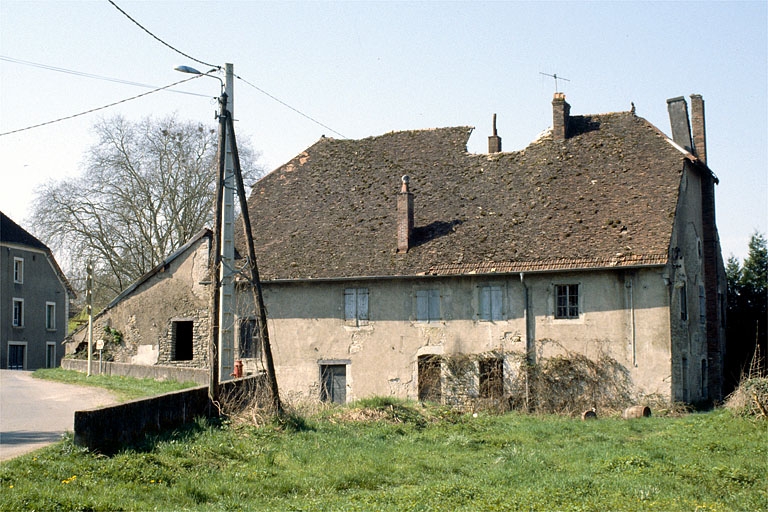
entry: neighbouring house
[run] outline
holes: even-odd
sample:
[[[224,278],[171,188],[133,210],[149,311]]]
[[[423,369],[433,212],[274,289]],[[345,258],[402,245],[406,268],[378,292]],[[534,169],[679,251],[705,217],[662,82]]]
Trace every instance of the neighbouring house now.
[[[64,353],[60,346],[67,333],[70,302],[76,295],[48,247],[0,211],[0,369],[29,370],[58,367]]]
[[[211,231],[203,228],[183,246],[117,296],[101,311],[93,317],[93,334],[94,344],[102,340],[109,361],[139,365],[155,365],[204,368],[208,366],[209,321],[208,316],[210,295],[209,262]],[[67,344],[67,353],[72,354],[79,350],[81,356],[86,353],[88,330],[86,325],[71,335]]]
[[[280,393],[340,403],[376,394],[451,402],[459,397],[503,397],[524,371],[524,365],[570,354],[614,360],[637,394],[653,394],[688,402],[721,398],[725,347],[724,326],[725,275],[715,220],[714,175],[707,166],[703,99],[691,95],[691,117],[684,97],[668,100],[672,138],[632,111],[573,116],[563,94],[554,95],[552,128],[523,150],[503,153],[495,125],[487,154],[470,154],[466,146],[473,128],[457,127],[396,132],[359,140],[322,139],[254,185],[248,202]],[[205,349],[199,345],[207,335],[207,238],[199,237],[120,296],[98,318],[121,332],[127,350],[121,360],[157,364],[206,365]],[[259,369],[251,292],[242,284],[236,294],[234,352],[250,373]],[[179,360],[179,324],[192,331],[192,351]],[[240,254],[247,254],[242,228],[237,222],[236,245]]]

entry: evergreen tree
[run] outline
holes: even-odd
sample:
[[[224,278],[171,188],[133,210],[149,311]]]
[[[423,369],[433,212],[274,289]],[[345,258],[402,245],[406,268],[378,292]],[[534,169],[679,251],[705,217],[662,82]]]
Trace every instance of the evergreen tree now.
[[[729,258],[725,269],[728,287],[727,312],[727,368],[729,381],[732,386],[736,385],[741,375],[747,371],[758,346],[762,364],[759,370],[766,372],[766,358],[768,354],[766,327],[768,319],[768,245],[763,234],[755,232],[750,239],[748,255],[741,266],[734,256]]]

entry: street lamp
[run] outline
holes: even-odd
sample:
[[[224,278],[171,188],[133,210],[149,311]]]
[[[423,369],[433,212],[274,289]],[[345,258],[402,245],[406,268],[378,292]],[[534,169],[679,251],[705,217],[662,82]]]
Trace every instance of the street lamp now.
[[[210,369],[209,376],[209,398],[214,404],[218,402],[219,384],[222,373],[227,376],[228,372],[220,367],[223,358],[225,367],[233,351],[233,338],[230,334],[233,322],[232,307],[229,298],[232,294],[231,278],[226,278],[222,267],[230,266],[234,258],[233,231],[233,194],[230,187],[223,186],[232,171],[231,156],[227,150],[227,119],[231,114],[231,107],[227,109],[230,96],[227,90],[231,88],[232,65],[227,63],[227,85],[217,76],[211,74],[216,68],[204,73],[192,67],[181,65],[174,68],[176,71],[215,78],[221,82],[221,93],[219,97],[218,130],[218,170],[216,178],[214,208],[214,224],[212,240],[211,293],[209,308],[209,320],[210,330],[208,356]],[[226,332],[227,340],[223,339]]]

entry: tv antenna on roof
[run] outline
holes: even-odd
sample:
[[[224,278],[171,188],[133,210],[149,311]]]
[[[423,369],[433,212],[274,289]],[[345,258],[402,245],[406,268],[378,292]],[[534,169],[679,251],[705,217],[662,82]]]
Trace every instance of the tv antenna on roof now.
[[[559,80],[566,81],[570,81],[569,79],[557,76],[557,74],[549,74],[541,72],[540,73],[541,75],[548,76],[554,78],[555,82],[555,93],[559,92],[558,89],[558,85],[557,81]]]

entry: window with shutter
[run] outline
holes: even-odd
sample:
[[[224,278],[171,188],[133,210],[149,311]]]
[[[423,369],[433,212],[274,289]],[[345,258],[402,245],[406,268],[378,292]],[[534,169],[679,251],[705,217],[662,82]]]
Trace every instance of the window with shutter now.
[[[369,293],[367,288],[346,288],[344,294],[345,321],[349,325],[356,326],[367,325],[369,320]]]
[[[416,295],[416,317],[418,322],[436,322],[441,320],[440,305],[440,292],[436,289],[429,290],[417,290]]]
[[[503,314],[503,294],[501,286],[482,286],[479,292],[479,319],[482,321],[497,321],[502,320]]]

